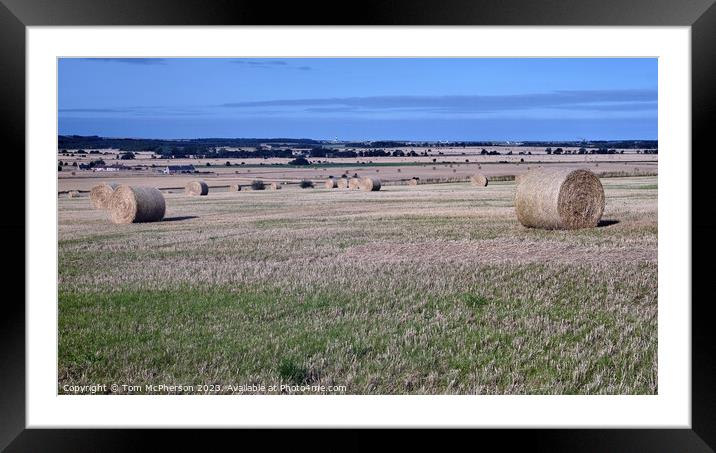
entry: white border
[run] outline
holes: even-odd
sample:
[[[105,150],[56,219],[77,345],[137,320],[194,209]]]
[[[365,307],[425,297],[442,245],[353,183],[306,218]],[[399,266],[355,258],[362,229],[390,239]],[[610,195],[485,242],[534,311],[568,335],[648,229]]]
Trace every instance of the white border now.
[[[690,27],[325,27],[27,27],[27,279],[27,427],[223,427],[246,426],[468,426],[497,427],[690,427],[690,330],[690,178],[691,142]],[[215,56],[238,57],[346,56],[565,57],[590,56],[617,57],[649,56],[659,58],[659,231],[658,396],[79,396],[57,395],[56,318],[57,263],[56,184],[56,60],[58,56],[147,57]]]

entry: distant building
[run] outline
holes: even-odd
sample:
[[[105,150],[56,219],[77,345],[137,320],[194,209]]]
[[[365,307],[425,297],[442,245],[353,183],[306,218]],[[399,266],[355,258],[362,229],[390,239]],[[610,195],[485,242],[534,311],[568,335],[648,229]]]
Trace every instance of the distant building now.
[[[128,169],[124,166],[122,165],[104,165],[102,166],[96,166],[92,168],[95,172],[114,172]]]
[[[161,171],[165,174],[189,173],[193,173],[196,171],[193,165],[175,165],[171,166],[167,166]]]

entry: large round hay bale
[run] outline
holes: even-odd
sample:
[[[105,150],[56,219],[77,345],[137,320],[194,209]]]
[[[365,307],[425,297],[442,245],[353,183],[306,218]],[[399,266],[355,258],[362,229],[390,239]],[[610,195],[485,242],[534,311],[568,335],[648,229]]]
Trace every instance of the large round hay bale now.
[[[208,194],[209,188],[207,184],[204,181],[196,180],[190,182],[186,184],[185,189],[185,194],[192,196],[204,196]]]
[[[349,187],[349,183],[347,178],[339,178],[338,182],[337,183],[337,187],[340,189],[346,189]]]
[[[230,192],[236,192],[241,191],[241,185],[237,184],[230,184],[228,190]]]
[[[563,168],[536,168],[524,174],[516,189],[515,206],[518,219],[523,226],[546,229],[571,229],[597,227],[603,213],[605,205],[604,190],[598,177],[588,170]]]
[[[519,185],[524,176],[524,174],[518,174],[513,177],[515,178],[514,180],[517,185]]]
[[[338,183],[334,178],[330,178],[325,181],[325,187],[329,189],[337,188],[338,187]]]
[[[360,181],[360,189],[363,191],[379,191],[381,187],[381,182],[378,178],[366,177]]]
[[[470,179],[472,185],[478,187],[486,187],[488,184],[488,179],[482,174],[477,173],[479,174],[472,175]]]
[[[280,190],[282,189],[282,185],[280,183],[274,182],[270,184],[271,191],[272,190]]]
[[[408,182],[409,185],[413,186],[417,186],[419,183],[419,178],[417,177],[412,177]]]
[[[356,190],[360,189],[361,185],[361,179],[359,178],[353,177],[348,180],[348,188],[351,189],[356,189]]]
[[[164,196],[157,188],[149,187],[134,187],[127,185],[121,185],[114,190],[108,204],[108,207],[112,221],[117,224],[123,224],[159,221],[163,219],[166,207]]]
[[[108,203],[111,196],[114,191],[119,185],[114,183],[103,183],[93,187],[90,192],[90,199],[92,206],[96,209],[105,209],[108,207]]]

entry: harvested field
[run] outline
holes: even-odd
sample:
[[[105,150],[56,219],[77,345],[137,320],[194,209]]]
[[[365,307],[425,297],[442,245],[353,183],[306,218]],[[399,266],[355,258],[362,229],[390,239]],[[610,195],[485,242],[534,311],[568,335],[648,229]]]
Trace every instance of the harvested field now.
[[[58,173],[59,191],[78,190],[88,191],[94,186],[103,182],[114,182],[131,185],[150,186],[161,188],[183,188],[188,182],[198,179],[205,181],[213,192],[213,187],[234,184],[248,185],[253,180],[259,178],[269,184],[273,182],[296,183],[306,178],[320,184],[330,175],[338,179],[343,173],[352,176],[356,173],[359,178],[378,175],[384,185],[418,176],[424,182],[429,179],[435,182],[468,181],[471,176],[479,172],[492,182],[501,177],[518,175],[539,166],[557,167],[586,168],[596,173],[618,176],[643,175],[656,175],[658,164],[657,155],[638,155],[633,153],[620,155],[591,155],[585,156],[565,155],[561,156],[538,154],[526,156],[463,156],[458,154],[439,156],[436,163],[429,159],[412,158],[336,159],[330,159],[327,164],[305,167],[287,167],[285,160],[278,159],[264,160],[235,159],[231,167],[221,166],[202,167],[207,161],[192,159],[178,159],[170,164],[192,164],[197,166],[199,174],[187,174],[165,175],[157,172],[156,168],[147,167],[143,170],[124,171],[107,174],[89,171],[78,171],[75,176],[66,171]],[[161,159],[147,160],[157,166],[161,165]]]
[[[86,198],[59,198],[59,319],[58,392],[62,386],[118,382],[136,385],[153,383],[294,384],[340,385],[350,394],[657,394],[657,177],[602,178],[607,203],[599,227],[569,231],[523,228],[514,210],[515,181],[493,181],[479,191],[465,183],[426,184],[432,172],[428,166],[419,186],[385,184],[379,191],[301,190],[296,183],[278,191],[211,192],[202,198],[167,192],[164,222],[112,225],[102,211],[93,210]]]

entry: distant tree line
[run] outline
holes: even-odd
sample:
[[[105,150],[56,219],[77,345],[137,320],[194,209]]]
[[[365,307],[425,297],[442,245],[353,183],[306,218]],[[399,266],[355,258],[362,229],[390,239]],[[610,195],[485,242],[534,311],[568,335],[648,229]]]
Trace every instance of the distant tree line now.
[[[341,148],[331,147],[335,142],[306,139],[278,138],[274,139],[252,138],[225,139],[217,138],[178,140],[110,138],[94,136],[59,135],[58,146],[61,154],[78,155],[99,154],[99,149],[119,149],[121,159],[133,159],[137,151],[146,151],[153,152],[163,158],[220,158],[224,159],[237,158],[293,158],[299,156],[310,158],[405,157],[429,156],[433,152],[432,148],[451,147],[486,147],[503,145],[506,143],[473,141],[433,142],[384,141],[344,143]],[[544,150],[549,154],[617,154],[616,149],[634,149],[645,154],[658,154],[658,141],[653,140],[621,141],[576,141],[552,142],[534,141],[510,145],[516,147],[548,147]],[[501,155],[499,151],[482,148],[481,155]],[[398,149],[414,147],[430,148],[419,151]],[[578,148],[580,150],[563,150],[567,147]],[[443,155],[442,151],[437,150],[437,155]],[[66,149],[78,150],[70,153]],[[233,150],[227,148],[239,148]]]

